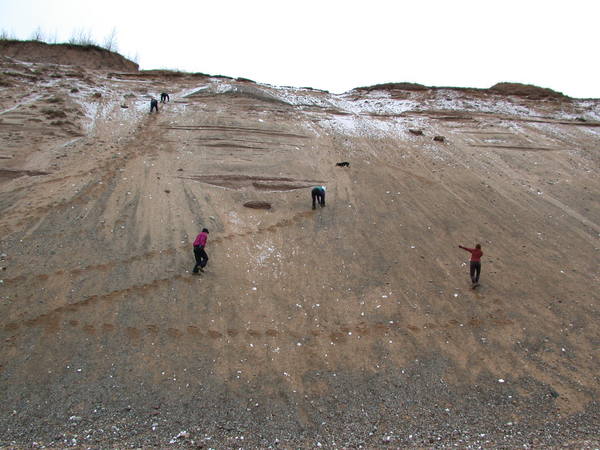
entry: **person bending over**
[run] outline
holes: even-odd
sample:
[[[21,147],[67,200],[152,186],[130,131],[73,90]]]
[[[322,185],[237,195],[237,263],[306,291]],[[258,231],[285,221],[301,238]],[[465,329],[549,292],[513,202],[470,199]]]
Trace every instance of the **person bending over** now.
[[[151,101],[151,107],[150,114],[155,108],[157,113],[158,113],[158,101],[154,98],[152,98]]]
[[[316,207],[316,203],[318,200],[318,202],[321,207],[325,207],[325,194],[326,190],[325,186],[317,186],[312,189],[311,193],[312,197],[312,209],[314,210]]]

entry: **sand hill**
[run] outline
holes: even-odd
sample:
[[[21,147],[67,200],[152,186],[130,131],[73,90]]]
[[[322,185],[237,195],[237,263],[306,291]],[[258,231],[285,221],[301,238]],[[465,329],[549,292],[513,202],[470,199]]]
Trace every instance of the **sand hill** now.
[[[600,446],[599,371],[600,152],[600,100],[576,100],[532,86],[501,84],[490,90],[437,88],[397,83],[358,89],[339,95],[316,90],[259,85],[248,80],[121,68],[35,58],[6,52],[0,59],[0,339],[0,446],[97,446],[300,447],[537,447],[541,446],[594,447]],[[207,272],[194,277],[191,243],[202,227],[210,228]],[[468,254],[457,246],[483,246],[481,287],[472,290],[468,275]],[[327,186],[326,208],[311,209],[310,188],[318,183]],[[168,91],[171,100],[150,116],[149,99]],[[260,202],[270,210],[244,207],[247,202]]]

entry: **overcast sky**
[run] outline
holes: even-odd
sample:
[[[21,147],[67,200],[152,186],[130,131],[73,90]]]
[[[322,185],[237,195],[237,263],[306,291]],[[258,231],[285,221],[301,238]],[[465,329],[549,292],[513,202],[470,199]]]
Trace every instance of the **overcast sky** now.
[[[79,30],[88,31],[99,44],[116,28],[118,49],[123,56],[136,57],[142,69],[165,68],[249,78],[259,82],[278,85],[307,86],[339,92],[376,83],[406,81],[435,86],[488,87],[500,81],[522,82],[550,88],[574,97],[600,97],[600,43],[599,34],[600,0],[398,0],[394,1],[280,0],[172,0],[168,1],[108,0],[0,0],[0,30],[21,39],[29,39],[38,27],[49,40],[66,41]]]

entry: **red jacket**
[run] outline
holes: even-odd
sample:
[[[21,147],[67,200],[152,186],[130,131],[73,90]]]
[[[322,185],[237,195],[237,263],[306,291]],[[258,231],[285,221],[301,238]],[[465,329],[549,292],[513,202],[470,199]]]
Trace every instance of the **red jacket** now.
[[[481,249],[473,248],[469,248],[461,246],[458,246],[461,248],[471,253],[471,256],[470,261],[475,262],[480,262],[481,256],[483,256],[483,253]]]

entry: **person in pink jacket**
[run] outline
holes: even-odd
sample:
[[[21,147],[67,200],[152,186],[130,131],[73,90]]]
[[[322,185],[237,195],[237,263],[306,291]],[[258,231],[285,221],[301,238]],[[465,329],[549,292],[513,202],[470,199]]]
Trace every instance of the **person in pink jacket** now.
[[[196,263],[193,269],[193,273],[196,274],[200,271],[203,272],[209,258],[206,253],[205,248],[209,232],[207,228],[203,228],[202,232],[198,234],[193,244],[194,254]]]

